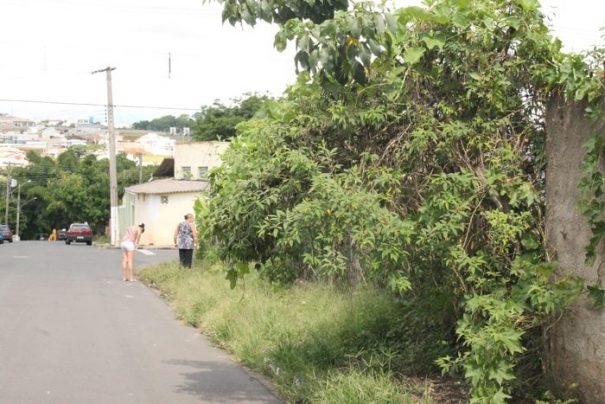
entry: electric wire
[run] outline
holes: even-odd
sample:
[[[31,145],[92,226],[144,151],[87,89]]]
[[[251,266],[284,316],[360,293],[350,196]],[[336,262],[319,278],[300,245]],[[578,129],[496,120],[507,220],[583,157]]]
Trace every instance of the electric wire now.
[[[93,103],[75,102],[53,101],[43,100],[13,99],[4,98],[0,98],[0,102],[32,103],[37,104],[65,105],[78,106],[82,106],[103,107],[107,105],[105,104]],[[171,110],[182,111],[200,111],[202,108],[179,107],[169,106],[161,106],[139,105],[125,105],[127,104],[117,105],[113,105],[114,108],[139,109]]]

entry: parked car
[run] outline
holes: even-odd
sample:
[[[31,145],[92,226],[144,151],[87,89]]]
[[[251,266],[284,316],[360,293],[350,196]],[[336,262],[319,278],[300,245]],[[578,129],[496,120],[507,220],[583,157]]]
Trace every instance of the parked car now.
[[[93,233],[91,227],[86,223],[72,223],[66,233],[65,243],[68,245],[72,242],[86,242],[87,245],[92,245],[92,241]]]
[[[58,240],[65,240],[67,237],[67,229],[63,228],[64,229],[59,230],[58,235]]]
[[[12,243],[13,241],[13,234],[8,224],[0,224],[0,231],[1,233],[2,231],[4,240],[9,242]]]
[[[4,237],[2,232],[0,232],[0,244],[3,244],[4,242]]]

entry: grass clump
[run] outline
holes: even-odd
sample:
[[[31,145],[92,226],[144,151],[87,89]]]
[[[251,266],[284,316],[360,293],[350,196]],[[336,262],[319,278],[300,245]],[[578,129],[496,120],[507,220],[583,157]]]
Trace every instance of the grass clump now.
[[[227,349],[246,365],[271,377],[280,393],[290,402],[348,402],[381,403],[430,402],[425,382],[414,382],[403,375],[410,370],[434,368],[433,360],[444,351],[430,347],[438,336],[423,338],[410,338],[411,330],[401,324],[401,317],[407,309],[405,304],[381,290],[367,286],[346,290],[331,285],[302,283],[287,287],[275,287],[252,273],[236,290],[231,290],[220,267],[198,267],[190,271],[180,269],[174,264],[165,264],[142,270],[138,278],[159,289],[169,298],[178,316],[187,323],[200,328],[217,344]],[[425,363],[412,365],[420,359]]]

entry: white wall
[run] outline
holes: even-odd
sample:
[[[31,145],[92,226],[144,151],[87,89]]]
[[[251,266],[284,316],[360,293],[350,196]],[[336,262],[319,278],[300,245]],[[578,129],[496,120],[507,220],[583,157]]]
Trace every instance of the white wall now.
[[[174,230],[179,222],[184,220],[184,215],[188,213],[193,213],[193,206],[200,192],[192,192],[190,193],[183,193],[159,195],[157,194],[137,194],[135,202],[135,224],[145,223],[146,230],[141,239],[141,245],[166,246],[172,246]],[[167,203],[161,203],[161,196],[165,196],[169,199]]]
[[[206,167],[209,169],[220,166],[222,162],[220,157],[224,151],[228,148],[229,144],[228,142],[209,141],[205,142],[188,143],[176,145],[174,154],[175,168],[175,179],[188,179],[195,180],[206,179],[199,175],[199,167]],[[183,167],[190,167],[191,173],[191,177],[187,178],[183,171]]]

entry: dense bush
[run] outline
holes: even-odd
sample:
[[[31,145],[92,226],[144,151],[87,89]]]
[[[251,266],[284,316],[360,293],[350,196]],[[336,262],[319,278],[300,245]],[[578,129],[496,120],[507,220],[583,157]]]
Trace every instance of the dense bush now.
[[[219,257],[229,262],[231,282],[249,272],[249,261],[270,280],[286,282],[300,278],[355,283],[369,281],[388,287],[404,300],[423,299],[453,332],[443,337],[456,354],[439,359],[442,369],[462,372],[472,386],[471,394],[475,402],[504,402],[511,396],[528,359],[540,362],[539,328],[550,321],[576,297],[582,286],[578,280],[553,278],[555,266],[546,262],[543,234],[544,107],[564,58],[542,19],[537,0],[434,0],[427,8],[409,7],[390,13],[362,4],[319,23],[296,17],[282,25],[275,42],[281,48],[287,39],[294,40],[298,50],[296,61],[302,72],[283,100],[265,104],[265,117],[242,124],[222,167],[211,175],[212,187],[201,218],[207,239],[215,244]],[[426,319],[426,310],[415,314]]]

